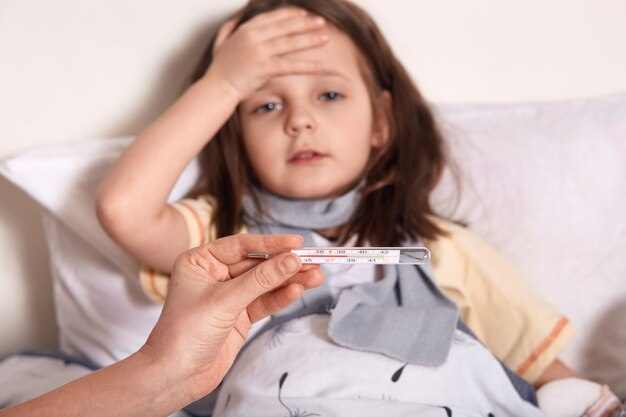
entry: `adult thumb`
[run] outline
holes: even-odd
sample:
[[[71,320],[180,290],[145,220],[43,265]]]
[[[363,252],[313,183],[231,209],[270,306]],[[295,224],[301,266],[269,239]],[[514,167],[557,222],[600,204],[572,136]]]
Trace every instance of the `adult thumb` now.
[[[224,283],[229,287],[224,295],[224,301],[228,304],[230,308],[236,308],[239,313],[247,308],[251,303],[259,297],[280,287],[290,278],[297,274],[302,269],[302,263],[297,255],[290,253],[284,253],[261,263],[257,266],[238,277]]]

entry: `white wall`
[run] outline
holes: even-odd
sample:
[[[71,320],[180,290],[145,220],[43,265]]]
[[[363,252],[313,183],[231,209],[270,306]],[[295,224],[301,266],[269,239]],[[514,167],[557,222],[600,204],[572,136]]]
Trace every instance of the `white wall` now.
[[[245,1],[180,0],[176,2],[137,0],[125,1],[73,0],[1,0],[0,5],[0,160],[35,145],[87,138],[135,134],[155,117],[176,97],[217,21]],[[472,1],[446,0],[359,0],[372,13],[428,98],[438,102],[491,102],[553,100],[599,96],[626,91],[626,3],[622,0],[476,0]],[[56,341],[46,252],[36,204],[4,180],[0,178],[0,264],[4,273],[0,280],[0,355],[22,348],[54,348]]]

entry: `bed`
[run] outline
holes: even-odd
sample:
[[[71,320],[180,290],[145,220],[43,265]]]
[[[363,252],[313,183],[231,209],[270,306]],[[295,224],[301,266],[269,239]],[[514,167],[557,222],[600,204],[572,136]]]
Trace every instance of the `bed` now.
[[[465,105],[434,105],[452,156],[461,174],[460,188],[448,172],[432,199],[439,212],[467,223],[468,227],[500,251],[529,279],[535,289],[570,318],[577,329],[577,335],[560,359],[592,380],[607,383],[623,400],[626,396],[626,256],[626,217],[623,210],[626,205],[626,95],[615,95],[597,99],[541,103]],[[36,355],[15,356],[11,372],[0,373],[0,385],[5,391],[13,389],[13,401],[25,399],[14,382],[23,374],[38,374],[36,394],[83,373],[87,368],[107,365],[128,355],[142,344],[160,312],[160,305],[154,304],[143,295],[137,279],[138,264],[103,233],[93,211],[94,193],[105,172],[133,137],[93,139],[38,147],[4,161],[0,173],[40,204],[49,255],[61,353],[84,360],[83,369],[68,361],[66,370],[51,369]],[[170,198],[179,199],[191,187],[199,170],[192,162],[178,182]]]

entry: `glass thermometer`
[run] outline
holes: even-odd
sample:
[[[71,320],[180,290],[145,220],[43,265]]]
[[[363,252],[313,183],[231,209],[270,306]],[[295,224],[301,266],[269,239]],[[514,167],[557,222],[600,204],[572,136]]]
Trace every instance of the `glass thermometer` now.
[[[299,256],[303,264],[357,264],[361,263],[374,264],[426,264],[430,259],[430,253],[428,249],[424,247],[305,247],[298,249],[294,249],[289,251]],[[279,254],[259,253],[248,253],[248,258],[268,259]]]

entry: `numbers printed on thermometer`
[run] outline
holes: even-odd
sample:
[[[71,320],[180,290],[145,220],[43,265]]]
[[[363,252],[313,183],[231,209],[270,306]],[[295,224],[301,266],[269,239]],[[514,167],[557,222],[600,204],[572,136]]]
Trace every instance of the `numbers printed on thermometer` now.
[[[362,263],[379,264],[395,264],[399,263],[400,254],[400,250],[378,249],[341,249],[332,248],[328,249],[301,249],[291,250],[291,252],[299,256],[303,263],[329,263],[352,264]]]
[[[312,264],[326,264],[330,263],[341,264],[356,264],[360,263],[377,264],[415,264],[415,265],[428,263],[430,259],[430,253],[428,249],[424,247],[335,247],[331,248],[315,247],[306,247],[304,248],[291,250],[290,252],[298,255],[303,263]],[[259,252],[257,253],[248,253],[248,258],[267,259],[277,255],[269,253]]]

